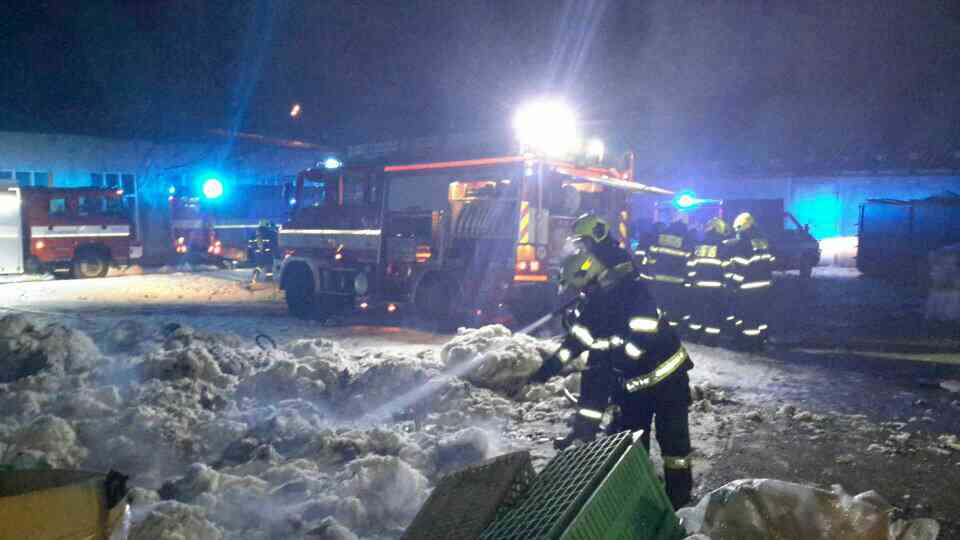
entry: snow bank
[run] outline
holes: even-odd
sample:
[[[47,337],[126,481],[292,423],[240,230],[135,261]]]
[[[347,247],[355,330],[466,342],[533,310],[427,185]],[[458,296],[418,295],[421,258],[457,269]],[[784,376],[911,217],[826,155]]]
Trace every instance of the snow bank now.
[[[104,470],[112,468],[131,475],[132,539],[311,538],[396,538],[423,504],[433,484],[442,475],[510,450],[523,436],[505,440],[494,434],[511,432],[515,422],[540,422],[545,429],[566,414],[563,399],[532,400],[531,388],[542,386],[553,396],[564,386],[576,390],[578,377],[558,377],[547,384],[524,388],[528,377],[555,346],[523,335],[513,335],[502,326],[461,331],[439,354],[432,347],[404,354],[385,350],[343,349],[330,339],[300,339],[271,351],[236,336],[208,333],[175,324],[150,329],[136,323],[121,324],[98,337],[107,354],[104,357],[87,334],[58,325],[38,330],[27,318],[13,316],[0,319],[0,347],[7,358],[0,371],[7,377],[0,381],[0,462]],[[519,402],[510,397],[524,391],[529,401]]]
[[[37,328],[21,315],[7,315],[0,319],[0,382],[9,382],[44,371],[57,375],[80,372],[92,367],[102,356],[94,342],[84,333],[59,325],[50,325],[42,329]]]

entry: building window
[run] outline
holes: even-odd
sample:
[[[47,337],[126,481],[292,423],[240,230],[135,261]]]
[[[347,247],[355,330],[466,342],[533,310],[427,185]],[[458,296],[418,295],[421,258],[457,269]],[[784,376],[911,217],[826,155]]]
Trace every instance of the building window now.
[[[105,175],[106,187],[113,189],[114,188],[119,188],[120,184],[119,177],[120,175],[113,173],[109,173]]]
[[[33,172],[33,181],[35,186],[40,186],[45,187],[50,185],[50,172]]]
[[[49,216],[61,216],[66,215],[67,211],[66,200],[65,198],[52,198],[49,203]]]
[[[0,180],[9,180],[13,179],[13,171],[7,170],[0,170]]]
[[[121,174],[121,186],[124,194],[129,195],[134,195],[136,192],[136,188],[135,175],[131,174]]]
[[[90,183],[92,187],[104,187],[103,175],[100,173],[91,173],[91,181]]]

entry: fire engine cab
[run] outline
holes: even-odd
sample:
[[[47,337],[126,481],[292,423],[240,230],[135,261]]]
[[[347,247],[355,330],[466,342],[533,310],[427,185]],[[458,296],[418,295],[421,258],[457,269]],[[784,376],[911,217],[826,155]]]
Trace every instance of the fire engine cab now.
[[[345,310],[364,310],[390,314],[411,310],[431,320],[495,319],[501,311],[522,322],[535,319],[555,307],[558,297],[554,278],[569,247],[566,243],[573,221],[582,213],[593,212],[608,218],[625,244],[629,236],[629,196],[635,192],[662,191],[633,181],[630,172],[522,155],[470,160],[336,169],[307,169],[297,176],[293,219],[280,230],[279,245],[284,254],[279,281],[292,315],[321,319]]]
[[[0,273],[51,272],[56,276],[83,278],[104,277],[112,265],[126,265],[142,256],[142,245],[137,240],[135,231],[124,203],[122,189],[79,188],[15,187],[0,191],[0,237],[5,255],[0,263]]]

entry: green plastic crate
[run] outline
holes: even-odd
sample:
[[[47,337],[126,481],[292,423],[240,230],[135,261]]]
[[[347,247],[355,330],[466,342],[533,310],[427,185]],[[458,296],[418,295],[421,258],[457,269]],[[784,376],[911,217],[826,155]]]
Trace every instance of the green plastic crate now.
[[[682,528],[639,440],[639,433],[623,432],[577,447],[569,448],[556,456],[538,476],[527,492],[514,504],[500,513],[495,521],[479,536],[483,540],[544,540],[655,539],[670,540],[684,538]]]
[[[442,478],[403,535],[403,540],[476,540],[483,531],[495,518],[498,512],[507,507],[521,495],[531,484],[535,475],[528,452],[521,451],[506,454],[450,474]]]

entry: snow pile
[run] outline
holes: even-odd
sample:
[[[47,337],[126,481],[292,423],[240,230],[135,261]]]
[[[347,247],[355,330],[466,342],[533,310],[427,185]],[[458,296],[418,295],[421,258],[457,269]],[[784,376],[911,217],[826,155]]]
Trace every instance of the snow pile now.
[[[86,334],[60,325],[50,325],[42,329],[37,328],[21,315],[7,315],[0,319],[0,382],[9,382],[44,371],[57,375],[77,372],[91,367],[102,357],[98,348]]]
[[[130,540],[220,540],[224,538],[223,532],[208,521],[201,510],[197,507],[171,501],[165,501],[153,506],[141,516],[134,515],[135,524],[130,531]]]
[[[460,329],[457,336],[443,347],[440,358],[447,367],[465,371],[465,378],[475,385],[500,391],[512,396],[520,391],[531,375],[539,369],[544,359],[552,353],[552,348],[543,341],[521,334],[513,335],[510,330],[501,325],[491,325],[476,329]]]
[[[156,330],[136,323],[120,324],[99,336],[106,357],[86,334],[57,325],[39,330],[25,318],[14,316],[0,320],[7,381],[0,384],[0,463],[120,471],[131,475],[132,539],[300,538],[396,538],[418,510],[438,476],[531,443],[520,425],[558,426],[568,410],[559,389],[578,390],[579,376],[557,377],[546,385],[523,386],[553,346],[496,326],[462,332],[439,354],[429,347],[410,353],[363,349],[346,351],[330,340],[302,339],[268,351],[236,336],[213,334],[174,324]],[[510,395],[530,394],[536,386],[549,389],[544,401],[515,401]],[[465,379],[457,372],[476,358],[480,359]]]

